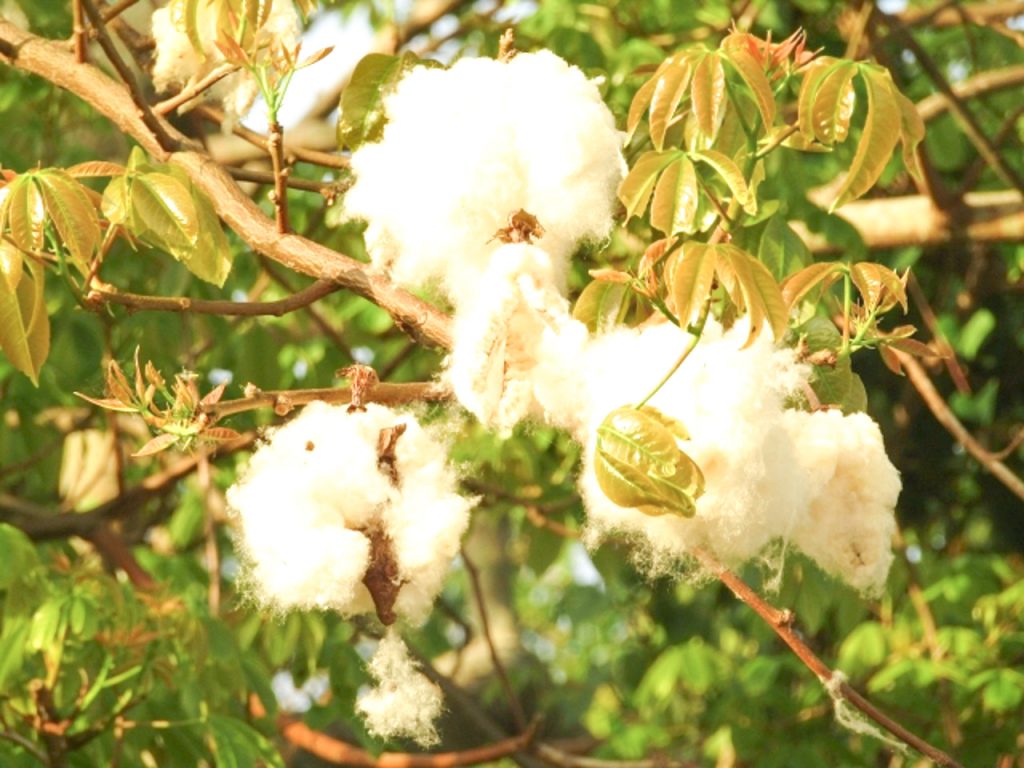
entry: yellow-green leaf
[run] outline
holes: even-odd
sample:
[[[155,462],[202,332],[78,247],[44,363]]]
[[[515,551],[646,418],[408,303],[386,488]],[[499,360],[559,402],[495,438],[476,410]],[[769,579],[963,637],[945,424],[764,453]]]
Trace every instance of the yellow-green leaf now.
[[[21,251],[15,246],[5,240],[0,239],[0,276],[7,291],[12,292],[16,291],[22,277],[24,257]]]
[[[10,228],[12,238],[19,248],[30,251],[38,251],[43,248],[46,213],[43,198],[33,174],[23,174],[10,183],[4,206],[7,222]]]
[[[114,224],[128,225],[131,211],[131,204],[129,183],[127,179],[119,176],[112,179],[105,189],[102,197],[101,210],[108,221]]]
[[[196,245],[185,253],[174,253],[194,275],[205,281],[222,288],[232,266],[232,254],[229,243],[210,201],[202,191],[193,187],[193,200],[198,216],[199,234]]]
[[[757,210],[757,202],[738,165],[729,157],[719,152],[712,150],[704,150],[691,153],[693,158],[711,166],[725,182],[735,199],[747,213],[754,214]]]
[[[49,352],[49,321],[46,311],[44,296],[44,269],[31,260],[25,260],[23,264],[24,271],[14,290],[10,290],[8,280],[0,280],[0,348],[15,367],[30,378],[34,384],[38,384],[38,374]]]
[[[673,56],[660,76],[656,77],[650,103],[649,130],[653,145],[658,151],[663,148],[665,135],[672,117],[682,100],[690,83],[693,70],[689,56]]]
[[[746,85],[753,95],[761,117],[764,130],[768,131],[774,123],[776,105],[772,88],[763,68],[745,47],[731,46],[724,54],[726,58]]]
[[[778,284],[766,266],[737,246],[730,244],[721,244],[713,247],[717,249],[716,272],[739,309],[745,309],[749,317],[750,331],[745,347],[760,335],[763,325],[767,322],[776,340],[783,338],[788,321],[789,312]]]
[[[384,96],[391,92],[403,76],[416,66],[436,66],[433,62],[422,60],[409,51],[399,55],[370,53],[358,62],[347,85],[341,95],[337,132],[339,146],[354,150],[364,143],[380,140],[386,120],[383,105]]]
[[[691,88],[691,99],[698,126],[701,132],[709,141],[713,142],[719,128],[725,103],[725,74],[720,57],[713,53],[706,53],[695,66]]]
[[[601,489],[609,499],[620,506],[637,509],[645,514],[658,515],[669,513],[690,517],[696,512],[695,501],[703,492],[704,480],[699,468],[678,446],[677,437],[653,409],[638,410],[631,407],[622,407],[609,414],[598,428],[594,471]]]
[[[834,209],[863,195],[874,185],[884,169],[901,134],[901,112],[889,71],[872,65],[859,65],[860,73],[867,95],[867,113],[864,127],[857,150],[844,182],[830,210]]]
[[[90,261],[99,243],[101,235],[97,212],[81,184],[61,169],[48,169],[35,174],[48,214],[64,245],[82,269]]]
[[[132,220],[143,228],[139,235],[154,237],[172,249],[188,249],[196,244],[199,233],[198,215],[189,188],[171,174],[153,172],[136,175],[131,184]]]
[[[712,289],[717,261],[718,253],[715,247],[699,242],[687,242],[674,254],[670,257],[665,270],[666,279],[669,285],[676,315],[681,323],[687,323],[694,319],[701,310]]]
[[[901,125],[900,140],[902,147],[902,157],[905,168],[916,178],[921,178],[922,174],[916,151],[917,147],[924,138],[925,134],[925,125],[914,103],[900,92],[895,93],[901,116]]]
[[[857,65],[850,61],[840,61],[823,76],[814,95],[810,118],[814,138],[826,145],[843,142],[847,137],[856,99],[852,80],[857,71]]]
[[[907,312],[908,305],[904,281],[895,271],[881,264],[870,262],[857,262],[850,267],[850,275],[862,298],[865,307],[870,311],[876,308],[887,309],[897,303]]]
[[[627,219],[635,215],[642,215],[647,206],[655,187],[658,176],[665,167],[683,154],[680,150],[660,151],[649,151],[640,156],[619,187],[618,196],[626,209]]]
[[[822,56],[811,63],[805,70],[798,99],[798,123],[801,134],[807,143],[814,141],[815,137],[813,113],[813,108],[817,92],[826,77],[838,67],[842,66],[846,62],[827,56]]]
[[[672,59],[669,59],[662,63],[654,75],[638,89],[631,103],[627,118],[627,141],[631,139],[644,113],[650,104],[658,82],[659,75]]]
[[[699,200],[699,191],[696,173],[692,163],[687,157],[683,156],[666,167],[655,187],[651,208],[651,225],[668,236],[679,232],[688,233],[694,232]]]
[[[848,270],[848,265],[838,262],[817,262],[804,268],[787,278],[782,284],[782,295],[788,306],[792,308],[818,285],[823,292]]]
[[[624,283],[594,280],[582,291],[573,309],[573,317],[586,325],[590,333],[600,333],[610,329],[621,321],[627,307],[628,289]]]

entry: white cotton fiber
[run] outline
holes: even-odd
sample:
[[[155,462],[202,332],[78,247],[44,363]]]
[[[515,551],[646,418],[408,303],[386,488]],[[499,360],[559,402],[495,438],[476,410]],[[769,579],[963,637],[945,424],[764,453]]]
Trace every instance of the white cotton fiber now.
[[[480,279],[478,293],[459,308],[455,315],[453,352],[449,360],[447,378],[459,402],[485,424],[505,433],[528,416],[545,417],[544,410],[535,390],[545,388],[545,380],[551,376],[562,377],[566,361],[553,359],[550,349],[575,340],[581,345],[585,338],[585,328],[571,319],[567,302],[554,287],[554,268],[549,255],[537,246],[522,243],[505,245],[494,251],[489,266]],[[574,325],[583,330],[574,332]]]
[[[456,493],[457,479],[448,464],[446,446],[408,414],[370,403],[365,412],[348,413],[347,408],[317,402],[306,407],[298,417],[270,434],[268,441],[255,452],[241,480],[228,491],[228,501],[240,521],[241,547],[257,597],[275,608],[330,608],[347,615],[374,610],[369,594],[362,581],[372,556],[367,531],[380,530],[390,538],[401,584],[395,609],[399,615],[415,623],[425,619],[468,522],[468,513],[473,502]],[[398,486],[378,465],[378,440],[381,430],[404,423],[405,431],[396,443]]]
[[[218,2],[200,2],[197,29],[202,50],[197,52],[188,36],[184,19],[184,1],[173,0],[168,6],[155,10],[152,17],[152,30],[156,51],[152,72],[154,87],[159,92],[200,80],[224,62],[224,57],[216,44],[217,36]],[[300,33],[299,18],[291,0],[274,0],[269,15],[256,34],[255,45],[258,52],[255,58],[265,61],[269,56],[269,46],[274,43],[283,44],[290,49],[298,44]],[[247,113],[258,93],[258,87],[252,75],[241,70],[224,78],[206,92],[206,96],[222,102],[229,121],[237,120]]]
[[[783,427],[783,402],[807,374],[790,350],[776,348],[768,334],[762,334],[749,348],[741,349],[749,329],[743,321],[727,332],[710,321],[696,350],[649,404],[682,422],[692,437],[682,448],[700,466],[706,481],[705,492],[697,501],[697,514],[689,519],[668,515],[653,517],[615,505],[600,490],[593,468],[596,428],[612,409],[640,401],[673,365],[691,337],[673,325],[664,324],[635,331],[624,330],[608,334],[593,343],[586,365],[589,399],[585,465],[581,483],[588,511],[589,536],[593,542],[616,530],[646,538],[653,566],[667,565],[700,546],[732,566],[758,556],[773,539],[786,535],[807,503],[792,446]]]
[[[893,559],[891,544],[897,528],[893,512],[901,487],[900,476],[887,457],[879,428],[866,414],[858,413],[845,416],[838,410],[811,413],[792,411],[785,413],[786,428],[797,450],[797,458],[810,498],[810,509],[793,532],[793,543],[825,569],[862,593],[876,594],[883,586]]]
[[[396,282],[411,287],[437,283],[458,306],[480,295],[478,281],[502,243],[493,237],[519,209],[536,216],[546,233],[535,242],[552,257],[555,285],[562,288],[567,259],[580,241],[603,239],[611,229],[617,186],[626,168],[621,154],[622,138],[596,87],[577,69],[550,52],[522,53],[507,62],[481,58],[460,60],[449,69],[415,68],[384,101],[387,121],[381,142],[361,146],[351,157],[356,180],[343,203],[348,216],[368,220],[367,244],[375,265],[389,269]]]
[[[369,731],[374,735],[382,739],[410,738],[426,748],[439,742],[434,723],[444,709],[441,690],[420,672],[399,635],[390,629],[379,644],[369,664],[370,672],[377,681],[377,686],[361,696],[357,702],[357,708],[364,717]]]

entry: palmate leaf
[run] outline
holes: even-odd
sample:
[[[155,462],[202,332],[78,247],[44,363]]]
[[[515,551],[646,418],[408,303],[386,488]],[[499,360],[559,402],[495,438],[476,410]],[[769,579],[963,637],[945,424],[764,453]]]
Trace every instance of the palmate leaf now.
[[[691,100],[698,128],[709,142],[713,142],[720,126],[726,103],[726,92],[725,75],[721,58],[715,53],[707,52],[695,64],[691,87]]]
[[[783,283],[781,287],[783,298],[787,305],[792,308],[813,290],[817,287],[822,291],[826,290],[840,278],[846,271],[848,265],[838,262],[818,262],[808,266],[787,278]]]
[[[696,229],[696,220],[700,199],[697,175],[692,162],[686,156],[682,156],[668,165],[662,172],[654,190],[650,220],[652,226],[668,236],[679,233],[693,233]]]
[[[756,197],[739,167],[732,159],[720,152],[713,150],[694,151],[690,154],[694,159],[709,165],[725,182],[734,198],[743,208],[746,212],[752,215],[757,212],[757,202]]]
[[[864,128],[854,157],[844,181],[829,211],[863,195],[875,184],[885,167],[901,135],[902,125],[901,109],[896,97],[897,93],[888,71],[880,67],[861,64],[860,75],[865,87],[868,105]]]
[[[29,377],[34,384],[38,385],[38,374],[49,352],[50,340],[50,328],[44,300],[44,269],[33,260],[24,258],[8,243],[0,240],[0,250],[4,255],[0,260],[0,267],[5,268],[5,275],[0,276],[0,349],[17,369]],[[17,271],[18,280],[14,280],[13,275]]]
[[[132,223],[138,227],[140,236],[147,236],[172,249],[188,249],[196,244],[199,234],[198,214],[188,186],[170,174],[155,172],[134,175],[131,180],[131,197]]]
[[[766,266],[749,254],[732,244],[721,244],[713,247],[717,250],[716,273],[738,309],[745,310],[749,318],[750,331],[744,346],[749,345],[759,336],[765,323],[769,326],[775,339],[782,339],[787,325],[789,312],[778,284]]]
[[[628,287],[624,283],[599,280],[593,280],[582,291],[573,308],[573,317],[586,325],[590,332],[596,334],[611,329],[621,322],[628,309],[630,294]]]
[[[669,286],[675,312],[681,323],[689,323],[695,318],[710,294],[713,285],[718,254],[714,246],[698,242],[686,242],[680,249],[670,257],[665,269],[666,280]]]
[[[61,169],[47,169],[34,174],[49,218],[65,246],[80,267],[84,269],[97,248],[101,236],[97,211],[81,184]]]
[[[28,251],[38,251],[43,249],[46,218],[46,211],[42,195],[32,174],[21,174],[6,186],[7,193],[0,211],[0,231],[6,224],[10,229],[11,237],[19,248]]]
[[[655,188],[659,175],[669,164],[686,155],[680,150],[670,150],[666,151],[648,151],[641,155],[620,185],[618,192],[619,199],[626,208],[627,220],[635,215],[642,215],[646,209]]]
[[[637,509],[648,515],[674,514],[690,518],[696,513],[695,501],[703,492],[704,480],[699,468],[678,446],[677,440],[685,439],[685,429],[681,435],[673,427],[679,424],[652,408],[636,409],[628,406],[617,409],[608,415],[597,429],[595,472],[600,488],[609,499],[620,506]]]
[[[767,132],[773,124],[776,112],[776,105],[772,88],[763,67],[749,51],[745,43],[738,41],[731,41],[728,36],[722,43],[722,55],[725,60],[736,72],[753,95],[762,121],[762,129]]]
[[[811,128],[815,139],[827,145],[843,141],[847,138],[856,100],[853,78],[857,71],[857,65],[848,61],[840,61],[827,71],[816,90],[810,116]]]
[[[649,131],[654,147],[658,150],[663,149],[665,135],[674,113],[684,98],[694,73],[694,69],[690,56],[669,59],[673,63],[664,69],[663,73],[652,80],[654,87],[650,98]]]
[[[903,279],[893,270],[881,264],[870,262],[858,262],[849,267],[851,278],[862,298],[863,304],[869,312],[877,308],[884,311],[899,303],[905,313],[908,309],[905,280],[906,274]]]

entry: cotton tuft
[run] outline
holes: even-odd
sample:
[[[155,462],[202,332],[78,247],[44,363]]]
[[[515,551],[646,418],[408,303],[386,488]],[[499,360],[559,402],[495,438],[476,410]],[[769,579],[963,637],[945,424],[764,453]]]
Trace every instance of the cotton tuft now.
[[[202,44],[202,51],[196,51],[186,32],[183,2],[173,0],[168,6],[155,10],[152,17],[152,33],[157,47],[152,72],[154,86],[159,93],[200,80],[224,62],[224,56],[216,45],[217,33],[217,11],[204,3],[200,4],[198,35]],[[298,15],[291,0],[272,0],[272,7],[264,25],[256,32],[257,57],[267,57],[270,44],[278,42],[292,48],[298,43],[301,31]],[[229,122],[237,121],[249,111],[258,93],[258,87],[253,77],[244,70],[225,77],[205,92],[207,96],[222,102]]]
[[[358,148],[351,157],[356,181],[345,197],[346,215],[367,220],[366,241],[375,266],[388,269],[396,282],[409,288],[435,283],[459,307],[479,295],[479,280],[502,243],[493,236],[521,209],[535,216],[546,232],[535,243],[551,256],[556,287],[562,288],[568,259],[580,241],[605,239],[611,229],[618,185],[626,169],[621,152],[623,138],[596,87],[581,71],[548,51],[519,54],[507,62],[484,58],[462,59],[446,70],[420,67],[408,73],[383,103],[388,120],[381,141]]]
[[[314,402],[289,423],[271,433],[268,440],[254,453],[242,478],[228,492],[228,502],[239,519],[241,548],[256,597],[266,604],[281,609],[332,609],[349,616],[374,610],[368,589],[362,582],[371,561],[370,531],[381,531],[390,539],[401,585],[394,608],[397,614],[415,624],[425,620],[464,533],[473,501],[457,494],[457,478],[448,464],[446,446],[409,415],[373,403],[365,411],[349,413],[346,407]],[[378,465],[378,441],[381,430],[405,424],[395,449],[398,486]]]
[[[423,747],[434,746],[439,740],[434,723],[443,711],[443,700],[441,690],[421,673],[399,635],[391,629],[381,640],[369,664],[370,672],[377,681],[377,686],[358,698],[357,708],[364,718],[369,731],[381,739],[411,738]]]

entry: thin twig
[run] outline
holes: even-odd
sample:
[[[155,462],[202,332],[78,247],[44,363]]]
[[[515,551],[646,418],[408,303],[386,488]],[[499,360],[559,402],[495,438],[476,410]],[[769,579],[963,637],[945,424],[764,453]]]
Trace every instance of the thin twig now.
[[[782,611],[767,603],[739,577],[726,568],[708,553],[698,550],[695,554],[698,560],[739,599],[755,611],[789,647],[802,663],[816,675],[821,682],[847,702],[898,739],[945,768],[963,768],[954,758],[917,736],[883,713],[835,674],[806,644],[792,626],[794,615],[789,611]]]
[[[224,62],[199,80],[187,86],[173,96],[156,104],[153,108],[155,113],[159,115],[166,115],[191,101],[221,80],[239,70],[239,65]]]
[[[186,297],[160,297],[121,292],[105,287],[93,287],[85,297],[86,304],[96,307],[112,304],[126,307],[133,311],[156,311],[229,316],[281,316],[306,307],[324,297],[341,289],[336,282],[328,280],[318,280],[305,288],[283,299],[266,302],[239,302],[228,300],[205,300]]]
[[[121,57],[108,32],[104,21],[92,0],[78,0],[95,30],[99,44],[110,62],[128,89],[132,99],[138,109],[139,117],[164,149],[171,150],[178,144],[170,137],[165,126],[152,110],[134,74]]]
[[[461,556],[470,580],[475,603],[480,620],[482,633],[488,648],[494,670],[499,679],[516,725],[519,730],[525,730],[526,724],[526,717],[496,647],[491,633],[486,604],[484,599],[478,570],[468,555],[465,548],[461,548]]]
[[[240,399],[224,400],[204,410],[216,420],[254,409],[271,408],[279,415],[285,415],[295,408],[316,401],[322,401],[333,404],[348,404],[351,400],[351,390],[347,388],[316,388],[310,389],[263,391],[256,389],[250,394]],[[446,387],[435,382],[415,382],[411,383],[378,383],[368,392],[367,401],[390,405],[403,404],[414,402],[437,402],[449,400],[452,395]]]
[[[139,0],[122,0],[121,2],[104,9],[103,14],[104,21],[108,23],[115,19],[122,13],[139,2]]]
[[[322,182],[309,179],[296,178],[290,175],[286,178],[286,183],[289,188],[320,194],[327,200],[334,199],[345,187],[345,183],[333,182]],[[273,173],[250,168],[228,167],[228,171],[233,178],[239,181],[251,182],[269,186],[274,186],[277,182],[277,178]]]
[[[918,392],[939,423],[988,471],[1007,487],[1015,495],[1024,501],[1024,481],[1004,464],[996,455],[989,451],[976,440],[957,418],[935,387],[923,366],[914,357],[896,350],[900,362],[911,383]]]
[[[290,172],[283,155],[283,127],[277,120],[270,122],[267,147],[272,162],[274,178],[274,189],[270,195],[275,211],[275,222],[279,233],[284,234],[289,231],[287,200],[287,179]]]

